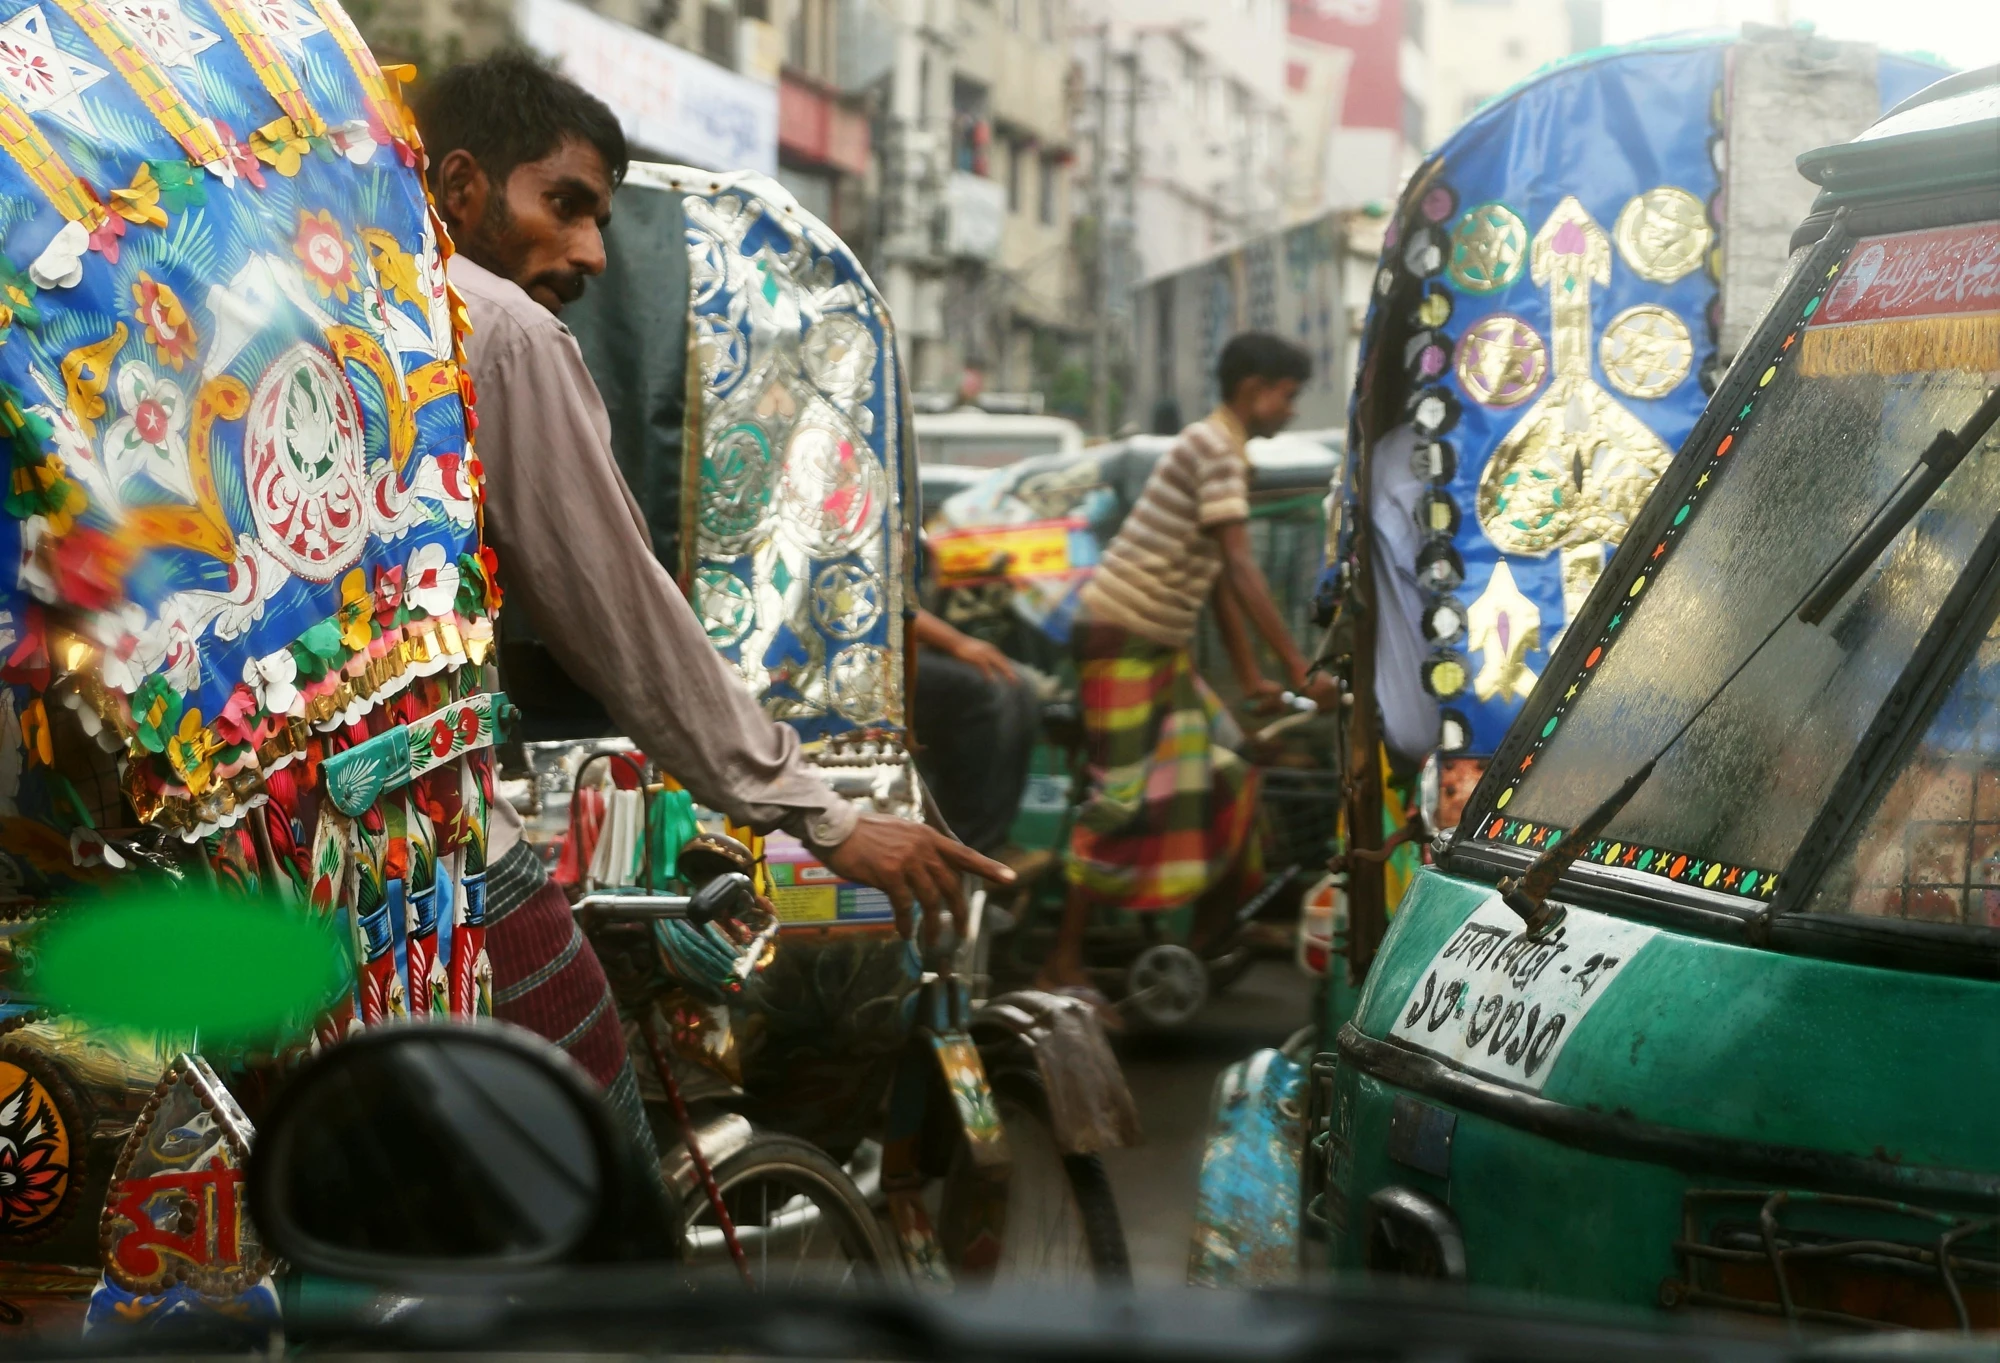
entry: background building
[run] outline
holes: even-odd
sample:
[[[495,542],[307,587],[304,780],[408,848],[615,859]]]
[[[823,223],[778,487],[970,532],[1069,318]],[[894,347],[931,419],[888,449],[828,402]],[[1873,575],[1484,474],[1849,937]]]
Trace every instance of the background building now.
[[[1416,27],[1421,30],[1424,62],[1421,147],[1425,150],[1438,144],[1485,103],[1550,62],[1600,43],[1601,21],[1597,0],[1402,0],[1423,17]]]
[[[349,9],[382,59],[414,61],[421,73],[516,42],[535,48],[612,106],[624,125],[636,155],[718,169],[752,169],[775,175],[809,209],[864,251],[875,222],[868,190],[873,177],[871,94],[847,81],[842,14],[857,7],[848,0],[597,0],[351,0]]]
[[[1150,416],[1125,400],[1132,387],[1132,296],[1141,279],[1176,271],[1282,224],[1287,217],[1286,0],[1074,0],[1070,33],[1079,90],[1076,120],[1079,153],[1077,271],[1090,333],[1087,419],[1096,431],[1149,424]]]
[[[1390,201],[1425,147],[1425,0],[1288,0],[1286,46],[1286,108],[1292,136],[1288,178],[1288,207],[1293,218]]]
[[[888,36],[894,62],[877,87],[879,239],[872,254],[876,277],[896,317],[914,389],[943,392],[1054,389],[1080,337],[1071,264],[1071,85],[1068,55],[1068,7],[1063,0],[862,0],[847,7],[858,31]]]

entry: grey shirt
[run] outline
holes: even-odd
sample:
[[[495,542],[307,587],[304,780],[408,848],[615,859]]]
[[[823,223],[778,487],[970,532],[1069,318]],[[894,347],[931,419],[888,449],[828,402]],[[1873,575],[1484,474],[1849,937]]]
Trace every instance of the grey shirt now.
[[[767,717],[712,645],[685,598],[656,558],[640,511],[613,458],[607,412],[570,331],[521,289],[460,255],[449,261],[449,279],[464,299],[472,328],[465,345],[479,416],[474,445],[485,470],[484,533],[497,555],[506,610],[525,612],[536,633],[564,668],[601,702],[622,731],[706,805],[763,831],[778,826],[822,847],[840,843],[851,833],[859,813],[803,764],[796,731]],[[522,822],[506,801],[494,802],[489,857],[495,861],[519,842]]]

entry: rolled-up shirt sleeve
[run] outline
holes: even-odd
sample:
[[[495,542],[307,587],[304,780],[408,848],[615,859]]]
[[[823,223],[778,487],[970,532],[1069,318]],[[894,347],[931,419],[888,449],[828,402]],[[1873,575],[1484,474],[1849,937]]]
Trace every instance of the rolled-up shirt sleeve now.
[[[778,826],[819,846],[837,845],[853,830],[858,813],[803,763],[797,733],[766,715],[713,646],[684,596],[653,553],[638,508],[611,455],[608,418],[574,338],[558,324],[526,326],[509,317],[483,342],[477,368],[478,445],[486,472],[484,532],[498,556],[505,611],[522,611],[559,663],[602,703],[622,731],[707,805],[763,832]]]

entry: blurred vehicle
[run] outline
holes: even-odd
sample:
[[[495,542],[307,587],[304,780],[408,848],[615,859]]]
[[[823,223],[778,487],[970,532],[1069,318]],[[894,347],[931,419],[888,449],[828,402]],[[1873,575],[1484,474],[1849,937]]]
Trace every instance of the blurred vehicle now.
[[[971,487],[989,475],[991,470],[975,465],[920,463],[918,470],[921,512],[921,524],[928,528],[939,515],[945,503],[953,496]]]
[[[1036,456],[1073,454],[1085,447],[1082,427],[1068,418],[1050,414],[998,413],[968,406],[944,412],[917,412],[913,417],[920,462],[997,469]]]

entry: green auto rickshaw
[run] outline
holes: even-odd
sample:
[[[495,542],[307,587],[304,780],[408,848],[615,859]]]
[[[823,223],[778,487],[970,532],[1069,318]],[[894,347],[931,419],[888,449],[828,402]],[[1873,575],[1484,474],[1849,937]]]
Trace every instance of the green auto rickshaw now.
[[[1333,1018],[1308,1084],[1302,1202],[1306,1239],[1331,1268],[1459,1279],[1481,1286],[1685,1310],[1721,1309],[1811,1322],[1975,1329],[2000,1328],[2000,428],[2000,67],[1950,77],[1898,106],[1855,141],[1802,155],[1798,168],[1821,188],[1773,300],[1568,628],[1474,793],[1400,903],[1351,1018]],[[1506,494],[1558,503],[1561,483]],[[1574,450],[1579,485],[1595,451]]]

